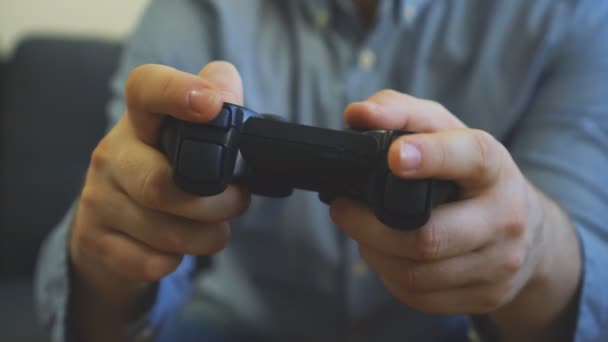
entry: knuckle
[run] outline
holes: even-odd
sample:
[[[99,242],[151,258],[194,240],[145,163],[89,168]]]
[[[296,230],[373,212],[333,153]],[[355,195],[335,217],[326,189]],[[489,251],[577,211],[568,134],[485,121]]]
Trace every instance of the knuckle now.
[[[446,107],[442,104],[436,101],[430,100],[424,100],[434,112],[441,113],[449,113],[449,112]]]
[[[441,229],[436,225],[433,224],[422,228],[418,230],[415,235],[416,245],[417,254],[420,259],[425,261],[436,260],[439,256],[441,245],[441,240],[440,233]]]
[[[148,65],[141,65],[132,70],[130,74],[125,83],[125,94],[126,100],[128,105],[132,104],[132,100],[140,96],[144,75],[146,74],[149,67]]]
[[[94,255],[99,253],[99,246],[98,239],[93,238],[89,232],[83,227],[79,225],[75,224],[73,228],[71,240],[74,248],[76,252],[80,255]]]
[[[507,221],[503,228],[503,231],[506,236],[517,238],[522,236],[525,232],[527,224],[527,218],[528,214],[525,206],[521,204],[514,204],[510,206],[509,205],[506,213]]]
[[[425,107],[427,111],[436,115],[430,115],[428,119],[428,126],[427,131],[433,132],[440,131],[451,126],[446,124],[446,122],[451,121],[453,117],[448,109],[442,104],[432,100],[425,99],[421,100]]]
[[[90,158],[90,169],[97,172],[101,172],[105,170],[110,162],[110,158],[108,150],[106,146],[105,140],[102,140],[95,148],[92,152]]]
[[[164,169],[156,169],[148,172],[142,179],[139,189],[139,202],[146,207],[153,209],[162,209],[165,205],[164,188],[167,182],[168,174]]]
[[[430,164],[431,168],[441,169],[445,169],[450,167],[449,163],[448,150],[447,146],[438,141],[433,141],[435,140],[428,139],[433,150],[434,161]],[[423,163],[425,162],[423,157]]]
[[[510,275],[514,274],[520,271],[524,265],[525,257],[524,253],[518,250],[518,251],[513,252],[506,256],[502,261],[500,267],[505,272]]]
[[[178,88],[179,90],[178,84],[179,82],[177,73],[171,72],[164,77],[159,85],[160,93],[160,99],[168,99],[174,101],[176,105],[184,111],[188,110],[188,104],[187,97],[179,95]]]
[[[407,267],[403,270],[402,277],[402,285],[405,290],[410,290],[410,291],[419,289],[419,274],[416,269],[415,267]]]
[[[492,151],[495,143],[495,139],[488,133],[482,130],[475,129],[472,136],[474,145],[477,151],[477,155],[478,157],[476,166],[479,172],[485,172],[493,166],[490,159],[493,154]]]
[[[473,141],[474,145],[477,150],[477,155],[479,156],[478,163],[478,168],[485,169],[487,165],[489,165],[488,161],[488,157],[490,154],[491,138],[489,134],[484,131],[477,129],[473,129]]]
[[[69,240],[70,248],[70,252],[76,254],[71,257],[83,255],[90,257],[97,258],[108,254],[108,246],[104,243],[105,230],[98,225],[100,217],[94,217],[98,211],[97,208],[102,198],[97,191],[85,189],[78,200],[77,211],[74,217]]]
[[[400,93],[392,89],[383,89],[378,91],[368,98],[368,100],[370,100],[374,102],[382,104],[383,103],[388,102],[392,99],[397,96],[399,96]]]
[[[94,186],[89,185],[85,185],[80,195],[79,203],[78,205],[84,208],[89,209],[93,209],[97,207],[103,203],[102,196],[102,192],[98,190],[98,188]]]

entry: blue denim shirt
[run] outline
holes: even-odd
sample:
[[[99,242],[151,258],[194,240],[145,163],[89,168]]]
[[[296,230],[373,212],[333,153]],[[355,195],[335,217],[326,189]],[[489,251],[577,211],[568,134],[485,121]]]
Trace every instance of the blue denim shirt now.
[[[256,111],[274,113],[300,123],[339,129],[344,127],[342,112],[348,103],[364,99],[384,87],[438,101],[468,125],[488,131],[505,144],[526,176],[559,204],[570,215],[580,237],[584,262],[576,329],[576,341],[607,341],[608,333],[608,233],[608,2],[599,0],[423,0],[381,1],[374,27],[364,29],[349,1],[209,0],[153,0],[130,40],[113,83],[115,97],[108,109],[113,123],[124,113],[123,84],[130,70],[143,63],[162,63],[196,74],[210,60],[225,59],[237,65],[244,82],[245,104]],[[212,269],[192,277],[193,258],[187,258],[175,273],[161,281],[157,301],[145,324],[160,337],[184,309],[195,303],[214,303],[226,321],[281,339],[335,340],[349,336],[368,341],[445,341],[466,338],[467,316],[432,316],[410,309],[393,298],[358,256],[355,244],[336,230],[328,216],[328,208],[312,193],[298,191],[287,200],[255,197],[247,214],[232,223],[233,236],[227,248],[215,257]],[[44,244],[38,274],[37,297],[42,318],[52,326],[55,341],[65,338],[65,305],[69,290],[66,243],[71,217],[70,213]]]

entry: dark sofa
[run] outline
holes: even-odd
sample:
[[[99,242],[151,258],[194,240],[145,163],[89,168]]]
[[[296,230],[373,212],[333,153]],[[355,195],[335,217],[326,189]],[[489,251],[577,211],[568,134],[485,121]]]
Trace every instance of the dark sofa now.
[[[11,57],[0,65],[0,297],[0,341],[45,341],[46,337],[36,321],[32,293],[32,279],[38,248],[45,235],[61,218],[80,189],[91,151],[104,133],[106,122],[104,112],[109,95],[108,80],[116,66],[121,46],[117,43],[84,38],[38,37],[24,39]]]

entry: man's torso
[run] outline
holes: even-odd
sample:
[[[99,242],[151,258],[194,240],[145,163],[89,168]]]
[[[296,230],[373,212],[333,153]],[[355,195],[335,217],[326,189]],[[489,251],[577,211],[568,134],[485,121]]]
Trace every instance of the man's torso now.
[[[256,111],[277,114],[299,123],[338,129],[344,128],[342,113],[348,103],[362,100],[379,90],[388,88],[439,102],[471,127],[484,129],[508,144],[509,133],[526,110],[554,46],[563,34],[563,25],[574,1],[510,1],[454,0],[380,1],[377,23],[366,33],[347,1],[265,1],[209,0],[165,2],[149,15],[161,25],[171,25],[162,40],[163,56],[156,61],[196,73],[209,60],[224,59],[235,64],[244,81],[245,105]],[[327,207],[319,201],[316,194],[298,191],[287,200],[255,197],[247,214],[232,223],[232,238],[226,250],[214,258],[214,266],[198,278],[197,287],[200,292],[218,299],[247,324],[288,336],[327,336],[329,340],[335,338],[337,326],[356,335],[389,341],[389,335],[398,340],[440,339],[441,329],[434,328],[445,318],[418,313],[396,302],[359,258],[356,245],[344,237],[329,219]],[[181,22],[172,22],[171,14],[188,16]]]

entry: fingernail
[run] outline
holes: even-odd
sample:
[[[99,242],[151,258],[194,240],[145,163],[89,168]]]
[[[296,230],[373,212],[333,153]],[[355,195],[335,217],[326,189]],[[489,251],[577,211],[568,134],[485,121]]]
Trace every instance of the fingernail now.
[[[410,171],[416,169],[420,165],[421,159],[421,153],[419,149],[415,145],[407,143],[403,143],[400,147],[400,164],[403,171]]]
[[[218,92],[211,90],[192,90],[189,94],[189,104],[191,109],[196,116],[201,116],[201,113],[205,112],[209,110],[209,108],[215,107],[220,100],[220,96]]]

